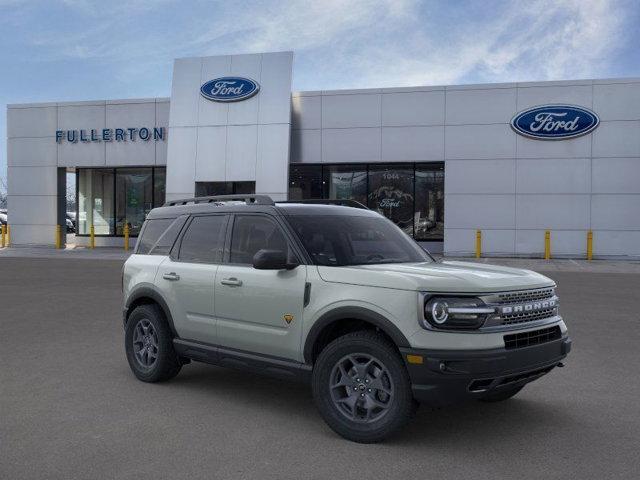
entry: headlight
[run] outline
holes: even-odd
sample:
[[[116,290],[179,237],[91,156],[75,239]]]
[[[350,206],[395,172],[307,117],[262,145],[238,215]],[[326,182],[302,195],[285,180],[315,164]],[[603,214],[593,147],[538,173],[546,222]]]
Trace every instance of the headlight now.
[[[482,326],[486,319],[490,314],[495,313],[495,308],[487,306],[481,299],[473,297],[432,297],[426,299],[424,306],[424,320],[422,326],[427,329],[476,329]]]

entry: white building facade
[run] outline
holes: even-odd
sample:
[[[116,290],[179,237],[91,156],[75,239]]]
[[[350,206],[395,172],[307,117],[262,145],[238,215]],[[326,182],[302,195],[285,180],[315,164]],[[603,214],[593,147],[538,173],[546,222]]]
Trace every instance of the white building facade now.
[[[174,65],[171,98],[8,105],[8,213],[13,245],[54,245],[56,225],[64,225],[66,172],[77,173],[77,243],[86,243],[92,225],[99,245],[121,245],[125,224],[135,236],[149,210],[167,200],[215,194],[269,193],[274,199],[353,198],[382,213],[431,250],[449,255],[470,255],[475,251],[476,231],[481,229],[483,256],[542,256],[546,229],[551,232],[552,256],[585,257],[588,231],[592,231],[594,257],[640,257],[640,79],[621,79],[301,92],[291,92],[293,52],[178,59]]]

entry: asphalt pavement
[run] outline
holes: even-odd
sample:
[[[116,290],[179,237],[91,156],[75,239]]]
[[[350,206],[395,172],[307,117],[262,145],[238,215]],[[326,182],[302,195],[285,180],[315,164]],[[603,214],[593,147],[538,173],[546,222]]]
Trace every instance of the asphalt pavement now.
[[[573,339],[573,350],[563,367],[525,388],[515,399],[499,404],[472,403],[439,410],[421,408],[411,425],[383,444],[359,445],[339,438],[324,423],[315,409],[308,386],[200,364],[187,365],[172,382],[151,385],[138,382],[130,372],[124,354],[121,315],[120,273],[123,260],[80,258],[0,257],[0,479],[334,479],[542,479],[638,479],[640,468],[640,307],[640,274],[634,268],[625,273],[550,270],[544,272],[558,282],[561,307]]]

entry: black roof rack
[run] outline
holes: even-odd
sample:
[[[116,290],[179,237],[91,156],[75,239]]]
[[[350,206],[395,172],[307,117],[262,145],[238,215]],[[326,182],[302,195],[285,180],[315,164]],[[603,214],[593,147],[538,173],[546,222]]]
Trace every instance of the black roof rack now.
[[[321,204],[332,205],[345,206],[354,208],[365,209],[369,210],[369,208],[363,204],[355,200],[349,199],[308,199],[304,200],[295,200],[279,201],[275,203],[290,203],[313,204]]]
[[[168,201],[162,206],[171,206],[186,205],[191,203],[195,204],[206,203],[215,203],[220,202],[220,203],[232,201],[243,201],[247,204],[266,205],[274,205],[274,201],[267,195],[219,195],[217,196],[209,196],[197,197],[182,199]]]

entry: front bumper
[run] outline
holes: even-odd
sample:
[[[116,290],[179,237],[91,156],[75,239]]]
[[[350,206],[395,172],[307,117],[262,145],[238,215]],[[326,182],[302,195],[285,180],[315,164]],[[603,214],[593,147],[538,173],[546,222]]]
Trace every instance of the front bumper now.
[[[532,346],[507,350],[503,348],[484,350],[428,350],[405,348],[400,349],[411,379],[414,398],[422,403],[433,406],[442,406],[462,401],[471,398],[480,398],[498,390],[520,386],[535,380],[553,369],[567,356],[571,349],[571,340],[566,334],[556,340]],[[412,363],[407,360],[407,354],[415,362],[418,358],[422,357],[422,364]]]

